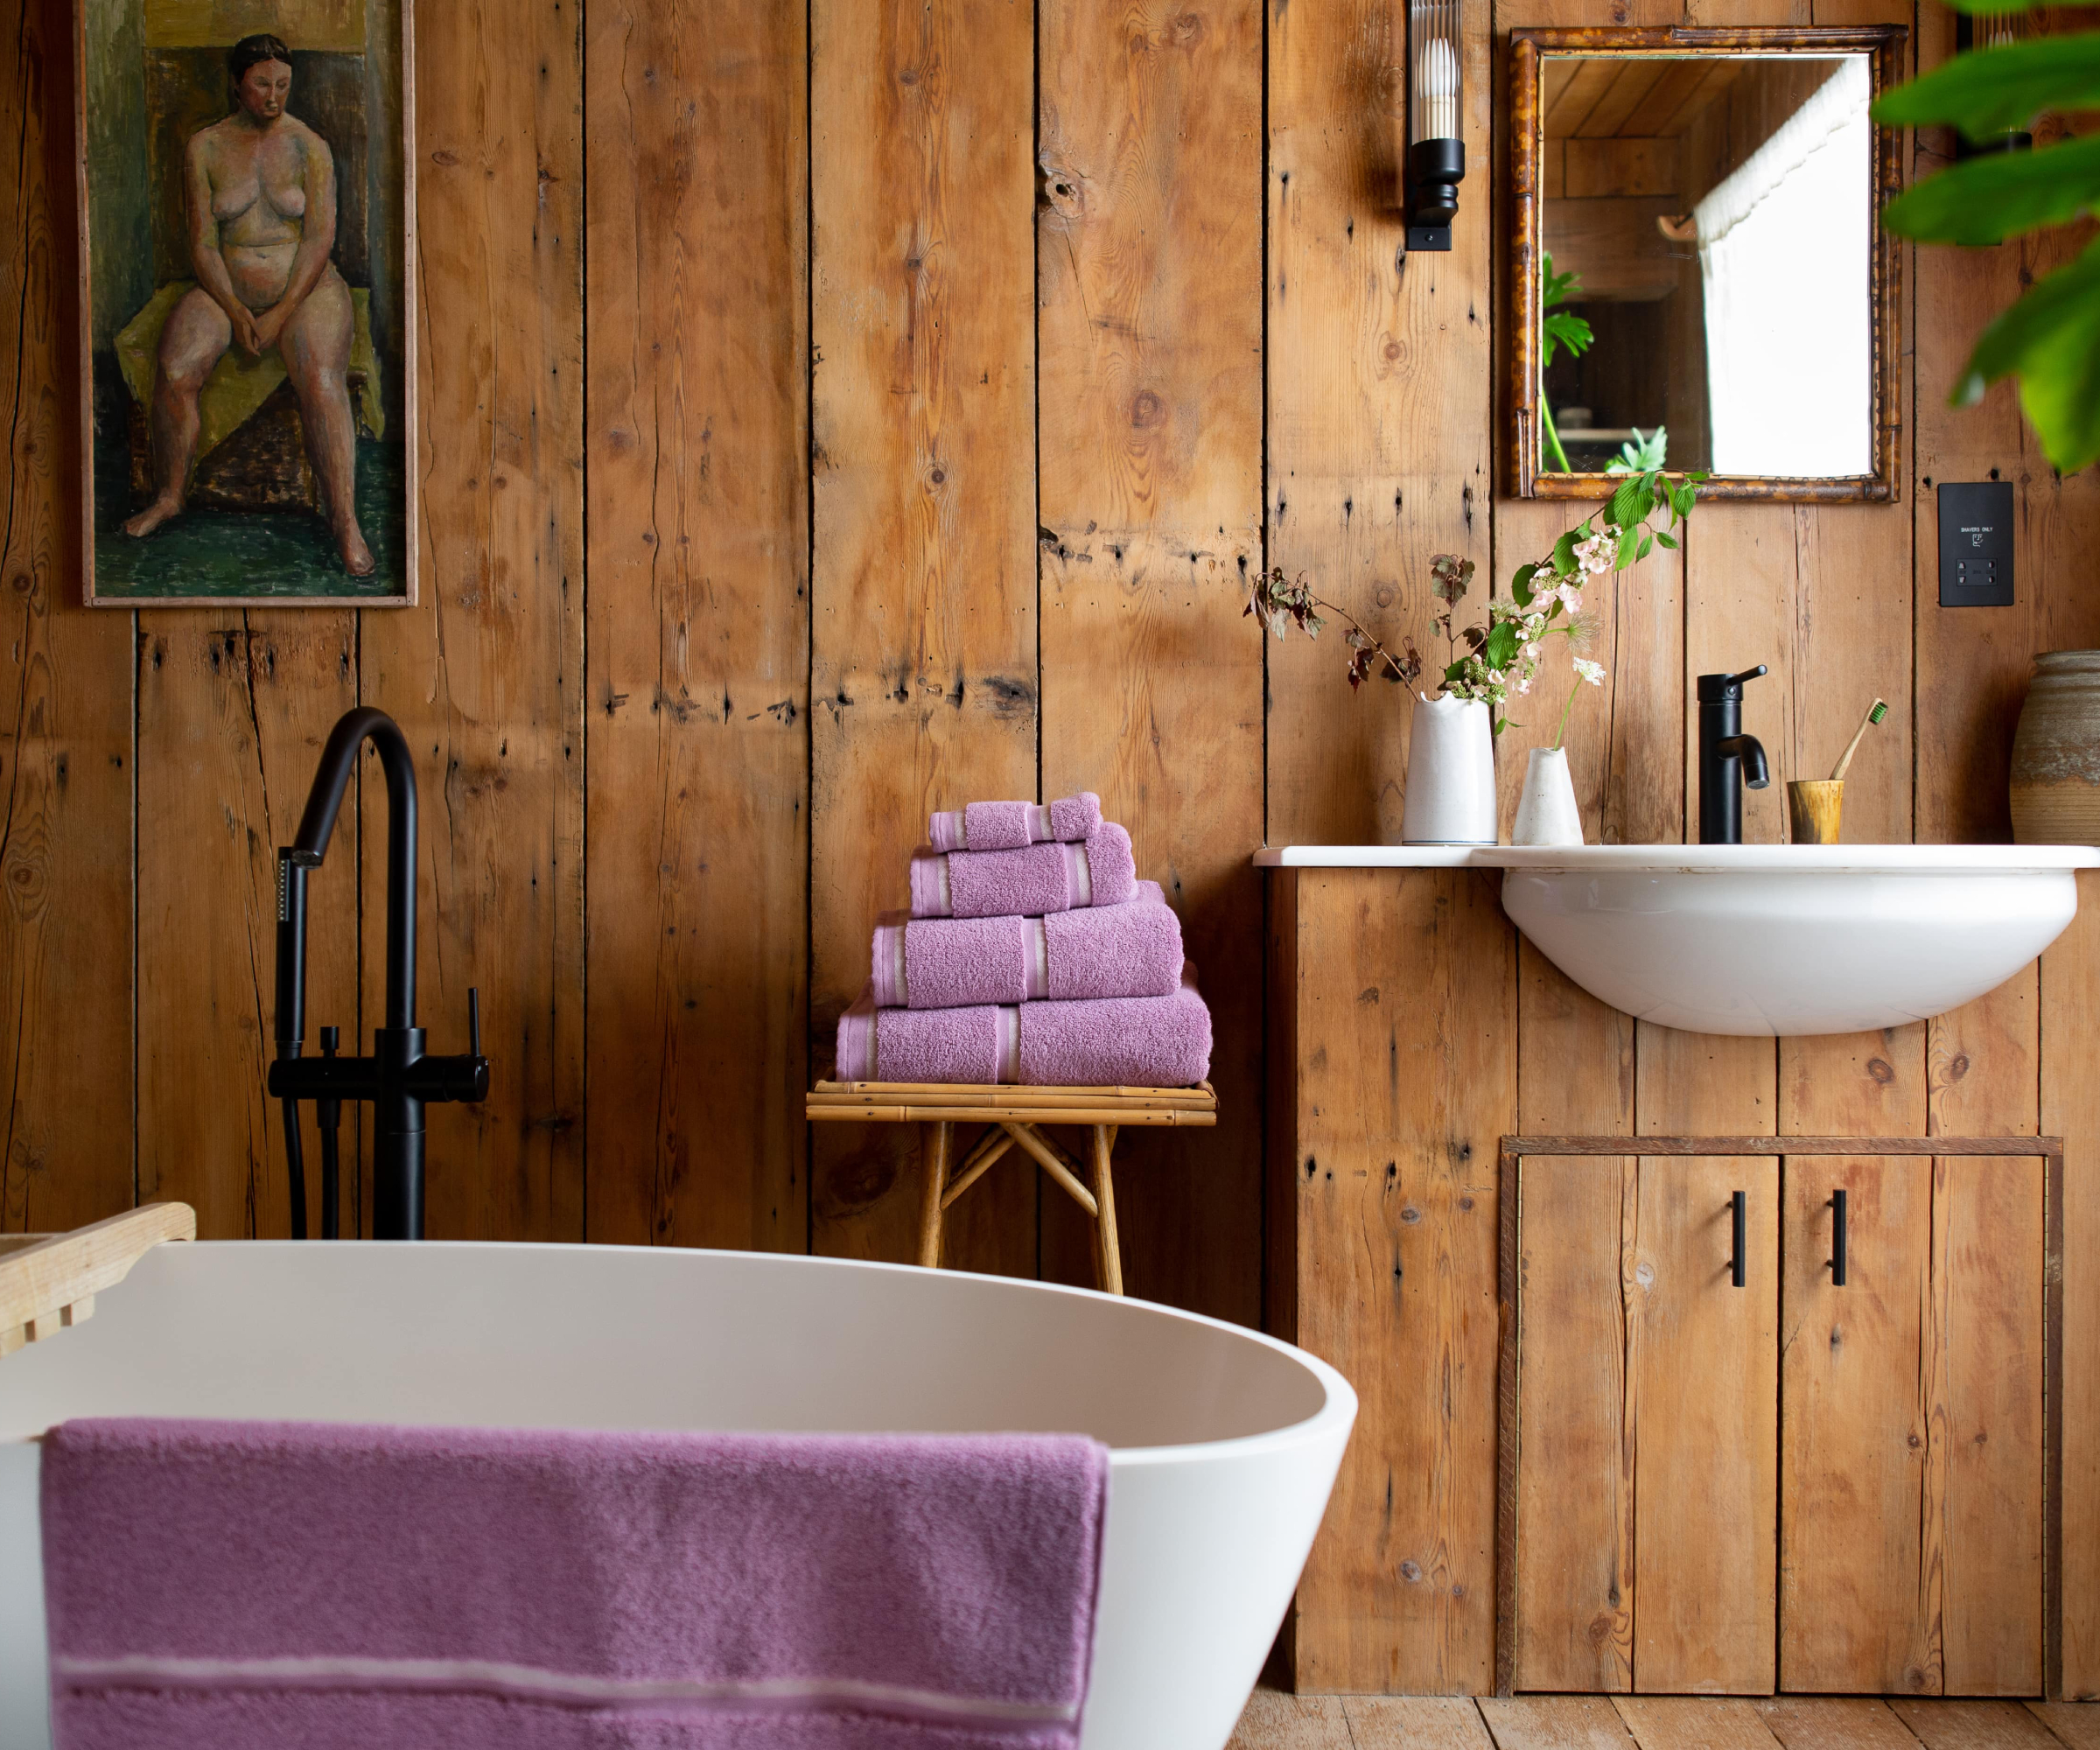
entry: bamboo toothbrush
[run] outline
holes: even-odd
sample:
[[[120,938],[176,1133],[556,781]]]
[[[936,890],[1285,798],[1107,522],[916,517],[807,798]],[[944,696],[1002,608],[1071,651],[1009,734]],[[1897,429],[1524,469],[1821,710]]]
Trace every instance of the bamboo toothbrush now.
[[[1831,774],[1831,782],[1842,781],[1852,760],[1868,728],[1882,722],[1887,714],[1887,703],[1877,696]]]

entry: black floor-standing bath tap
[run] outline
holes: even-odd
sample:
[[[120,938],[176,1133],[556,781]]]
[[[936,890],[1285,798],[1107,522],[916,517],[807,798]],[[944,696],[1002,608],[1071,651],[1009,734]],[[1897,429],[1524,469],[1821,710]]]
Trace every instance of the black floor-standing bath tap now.
[[[360,707],[339,720],[323,752],[294,845],[279,849],[276,989],[276,1059],[269,1068],[268,1091],[283,1102],[294,1238],[305,1238],[304,1180],[298,1102],[310,1098],[318,1103],[323,1145],[323,1237],[336,1235],[334,1121],[343,1100],[370,1101],[374,1106],[374,1238],[420,1239],[423,1236],[424,1106],[431,1102],[479,1102],[488,1094],[490,1067],[480,1053],[478,991],[469,991],[470,1052],[455,1057],[426,1054],[424,1031],[416,1025],[416,780],[409,747],[397,724],[382,710]],[[374,1030],[371,1057],[335,1056],[334,1028],[323,1029],[323,1057],[304,1059],[307,878],[321,865],[359,751],[368,737],[381,758],[388,798],[385,1025]]]
[[[1762,789],[1770,782],[1766,753],[1757,738],[1741,732],[1743,684],[1768,672],[1761,664],[1740,675],[1704,675],[1698,677],[1699,750],[1699,843],[1733,844],[1741,843],[1741,788]]]

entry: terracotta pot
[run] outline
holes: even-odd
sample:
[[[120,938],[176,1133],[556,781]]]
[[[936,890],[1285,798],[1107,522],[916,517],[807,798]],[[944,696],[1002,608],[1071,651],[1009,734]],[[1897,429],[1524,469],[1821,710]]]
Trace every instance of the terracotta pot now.
[[[2010,802],[2015,842],[2025,844],[2100,844],[2100,649],[2040,653],[2016,732],[2011,765]]]

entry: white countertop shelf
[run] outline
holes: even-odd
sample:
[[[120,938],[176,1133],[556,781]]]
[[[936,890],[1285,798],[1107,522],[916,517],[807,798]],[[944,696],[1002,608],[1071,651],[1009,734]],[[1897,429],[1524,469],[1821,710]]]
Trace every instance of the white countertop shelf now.
[[[1540,870],[1564,869],[1624,872],[1655,869],[1675,872],[1875,873],[1979,872],[2100,868],[2100,850],[2089,846],[1977,844],[1703,845],[1572,845],[1568,846],[1321,845],[1265,847],[1252,855],[1255,866],[1267,868],[1340,868]]]

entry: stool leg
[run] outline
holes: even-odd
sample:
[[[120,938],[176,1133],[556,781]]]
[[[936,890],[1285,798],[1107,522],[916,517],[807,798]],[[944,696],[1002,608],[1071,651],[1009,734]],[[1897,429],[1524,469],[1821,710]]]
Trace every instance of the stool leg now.
[[[942,1122],[921,1124],[923,1175],[918,1262],[922,1268],[939,1267],[942,1221],[942,1194],[948,1169],[954,1124]]]
[[[1118,1127],[1098,1124],[1092,1127],[1094,1188],[1099,1208],[1096,1225],[1100,1284],[1107,1292],[1122,1296],[1124,1290],[1112,1186],[1110,1155]]]

